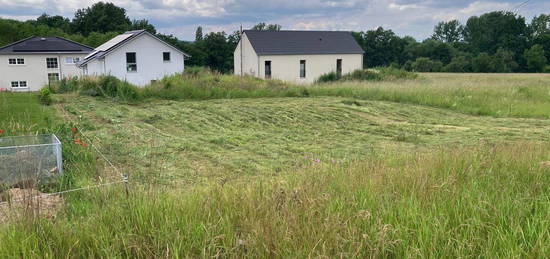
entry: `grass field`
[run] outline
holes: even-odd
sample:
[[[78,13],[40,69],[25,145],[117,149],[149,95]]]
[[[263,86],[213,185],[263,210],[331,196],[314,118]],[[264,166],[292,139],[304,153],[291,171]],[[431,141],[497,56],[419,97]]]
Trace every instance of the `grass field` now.
[[[79,186],[116,177],[115,173],[97,161],[91,150],[71,143],[70,128],[76,125],[118,167],[131,175],[130,194],[127,198],[122,186],[65,195],[66,204],[55,220],[24,218],[0,227],[0,257],[226,257],[231,258],[254,257],[497,257],[545,258],[550,252],[550,129],[550,77],[537,75],[424,74],[415,80],[380,82],[349,82],[311,86],[305,95],[287,97],[277,92],[270,97],[238,95],[243,89],[224,91],[226,98],[201,90],[201,98],[166,100],[154,98],[128,103],[74,94],[55,95],[55,106],[43,108],[33,96],[0,93],[3,108],[15,107],[23,97],[31,108],[22,111],[20,118],[33,118],[20,122],[16,117],[0,117],[0,125],[26,125],[6,128],[18,134],[51,128],[62,134],[71,186]]]

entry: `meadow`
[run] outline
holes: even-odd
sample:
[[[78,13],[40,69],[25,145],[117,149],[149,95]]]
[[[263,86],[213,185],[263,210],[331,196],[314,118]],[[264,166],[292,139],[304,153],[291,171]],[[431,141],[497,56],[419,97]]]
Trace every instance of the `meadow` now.
[[[12,108],[24,98],[29,103],[19,116],[0,116],[0,127],[13,135],[53,130],[62,136],[68,166],[63,184],[55,188],[79,187],[118,177],[92,149],[72,142],[71,127],[77,128],[122,171],[130,174],[130,194],[126,196],[123,186],[115,185],[107,188],[67,194],[65,205],[54,220],[27,216],[0,227],[0,257],[232,257],[517,257],[542,258],[550,253],[550,161],[550,76],[527,74],[421,74],[417,79],[398,79],[361,82],[348,81],[320,84],[307,87],[200,72],[168,77],[142,90],[126,90],[122,93],[100,93],[107,88],[90,84],[85,92],[71,91],[55,95],[53,106],[40,106],[36,95],[0,93],[1,107]],[[17,117],[34,118],[15,123]]]

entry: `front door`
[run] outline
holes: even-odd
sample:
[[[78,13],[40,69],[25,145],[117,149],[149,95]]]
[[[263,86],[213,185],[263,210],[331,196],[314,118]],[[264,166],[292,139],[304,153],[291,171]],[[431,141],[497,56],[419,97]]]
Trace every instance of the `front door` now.
[[[265,61],[265,77],[266,79],[270,79],[271,77],[271,61]]]

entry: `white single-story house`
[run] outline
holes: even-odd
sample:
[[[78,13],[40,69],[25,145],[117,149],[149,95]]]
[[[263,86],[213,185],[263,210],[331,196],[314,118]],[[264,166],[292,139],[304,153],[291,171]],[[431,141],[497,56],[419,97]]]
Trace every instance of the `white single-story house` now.
[[[81,71],[75,64],[93,51],[93,48],[61,37],[47,37],[33,36],[2,47],[0,47],[0,90],[23,91],[36,91],[48,84],[67,77],[78,76]]]
[[[325,73],[334,72],[341,74],[349,73],[354,70],[363,68],[363,51],[350,32],[336,31],[270,31],[244,30],[234,53],[234,74],[239,75],[249,75],[268,79],[272,78],[297,83],[312,83]]]
[[[96,49],[77,64],[82,70],[84,75],[111,75],[139,86],[144,86],[167,75],[184,71],[184,60],[190,56],[145,30],[127,31],[117,36],[96,48]]]

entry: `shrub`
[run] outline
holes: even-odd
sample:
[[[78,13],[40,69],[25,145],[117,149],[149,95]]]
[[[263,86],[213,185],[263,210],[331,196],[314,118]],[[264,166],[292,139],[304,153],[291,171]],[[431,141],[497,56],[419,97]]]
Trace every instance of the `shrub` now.
[[[435,61],[425,57],[420,57],[415,60],[411,65],[412,70],[418,72],[441,72],[443,68],[443,63],[440,61]]]
[[[74,77],[70,78],[64,78],[61,80],[60,81],[56,91],[58,93],[63,93],[74,92],[78,90],[78,83],[79,81],[77,77]]]
[[[550,65],[547,66],[546,65],[543,71],[545,73],[550,73]]]
[[[331,82],[337,81],[341,79],[341,75],[335,72],[330,72],[325,74],[324,74],[320,76],[317,80],[318,83],[322,83]]]
[[[39,97],[40,102],[45,105],[51,105],[53,101],[51,94],[51,90],[47,87],[43,87],[39,92],[38,99]]]
[[[113,76],[101,76],[96,80],[88,78],[81,80],[81,94],[93,96],[111,97],[118,100],[127,101],[136,101],[140,99],[140,95],[139,91],[136,86],[134,86],[126,81],[122,81]]]
[[[359,69],[347,74],[342,76],[338,76],[337,73],[333,72],[322,75],[317,81],[318,83],[327,82],[331,82],[341,80],[371,81],[387,81],[403,79],[413,79],[417,78],[417,74],[401,69],[392,66],[390,67],[383,67],[372,69]]]

